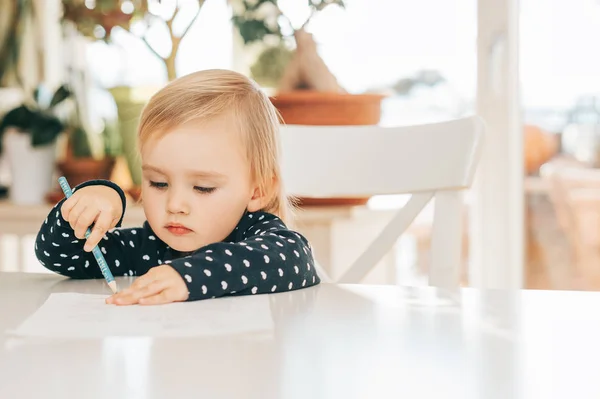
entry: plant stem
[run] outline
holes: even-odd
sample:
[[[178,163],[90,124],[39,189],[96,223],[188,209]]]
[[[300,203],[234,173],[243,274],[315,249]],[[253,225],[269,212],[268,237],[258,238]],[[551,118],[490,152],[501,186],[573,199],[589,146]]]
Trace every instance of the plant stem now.
[[[303,24],[299,30],[303,30],[308,24],[317,12],[316,8],[312,8],[311,12],[309,16],[305,22]]]
[[[169,56],[165,57],[162,56],[154,49],[145,36],[141,38],[148,48],[159,58],[163,61],[167,74],[168,81],[171,81],[177,78],[176,64],[176,60],[181,41],[189,31],[199,16],[204,0],[199,0],[199,7],[196,13],[188,25],[184,30],[181,36],[175,35],[173,28],[174,21],[180,10],[178,5],[170,19],[165,22],[168,29],[172,47]]]
[[[151,51],[153,54],[162,60],[164,60],[164,59],[152,46],[148,41],[145,36],[143,37],[141,37],[141,39]]]
[[[286,15],[282,13],[280,9],[278,7],[278,17],[282,17],[284,21],[285,21],[293,33],[295,30],[291,21]]]
[[[170,56],[162,60],[164,61],[167,72],[168,81],[171,81],[176,79],[177,77],[175,61],[176,57],[172,56],[177,53],[172,53]]]

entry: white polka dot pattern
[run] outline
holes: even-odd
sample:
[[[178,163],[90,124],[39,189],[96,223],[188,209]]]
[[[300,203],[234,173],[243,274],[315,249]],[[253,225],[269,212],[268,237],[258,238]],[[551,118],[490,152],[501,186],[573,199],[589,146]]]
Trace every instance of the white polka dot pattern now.
[[[106,233],[102,239],[100,248],[115,276],[141,276],[153,267],[166,263],[180,274],[189,291],[189,300],[216,298],[229,295],[269,294],[297,289],[321,283],[313,266],[314,262],[309,244],[303,236],[287,228],[278,217],[265,211],[245,214],[229,236],[222,241],[210,244],[195,251],[181,254],[168,246],[154,233],[147,221],[141,228],[116,228]],[[101,272],[91,252],[82,251],[86,240],[74,239],[74,232],[68,223],[61,223],[61,216],[56,207],[42,225],[35,244],[35,253],[41,264],[53,271],[74,278],[102,278]],[[116,274],[117,267],[122,270]]]

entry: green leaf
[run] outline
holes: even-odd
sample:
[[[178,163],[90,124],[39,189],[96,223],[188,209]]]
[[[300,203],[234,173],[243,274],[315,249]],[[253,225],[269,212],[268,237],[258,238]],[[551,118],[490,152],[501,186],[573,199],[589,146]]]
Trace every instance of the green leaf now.
[[[64,127],[58,119],[52,116],[39,113],[37,113],[35,117],[30,130],[31,138],[31,143],[33,147],[42,146],[53,143],[61,132],[63,131]]]
[[[70,137],[72,144],[73,151],[73,155],[77,157],[91,157],[92,155],[91,144],[87,133],[85,129],[81,126],[77,126],[72,128],[71,136]]]
[[[285,72],[286,68],[293,56],[294,52],[282,46],[270,47],[264,50],[258,57],[255,63],[250,68],[253,79],[263,87],[277,87],[282,77]]]
[[[244,45],[256,41],[260,41],[264,39],[264,37],[270,34],[276,34],[277,32],[272,30],[266,25],[265,21],[260,20],[256,19],[247,19],[241,16],[234,16],[233,19],[235,26],[237,26],[240,33],[244,41]]]
[[[401,95],[408,95],[413,89],[416,85],[416,81],[414,79],[410,78],[403,78],[405,79],[401,79],[395,83],[392,87],[396,94]]]
[[[34,113],[28,108],[24,105],[22,105],[6,113],[4,117],[0,123],[0,130],[2,132],[8,128],[15,128],[24,131],[28,131],[33,123],[34,117]]]
[[[344,0],[309,0],[309,5],[311,6],[318,11],[320,11],[324,9],[330,5],[337,5],[341,7],[341,8],[345,8],[345,5]]]
[[[68,85],[61,85],[56,91],[53,96],[49,106],[49,110],[53,108],[72,95],[71,94],[71,93],[67,86]]]
[[[31,134],[31,141],[33,147],[52,143],[65,128],[58,118],[50,114],[46,114],[39,111],[34,111],[23,105],[8,112],[4,117],[0,123],[0,136],[3,135],[8,128],[14,128],[27,133]]]
[[[2,136],[8,128],[15,128],[22,131],[27,131],[30,127],[31,122],[33,113],[25,106],[23,105],[12,110],[6,113],[0,121],[0,154],[2,151]]]
[[[277,0],[260,0],[256,1],[256,4],[251,4],[248,0],[244,0],[243,3],[245,12],[252,12],[257,10],[264,4],[272,3],[275,6],[277,6]]]
[[[33,98],[36,104],[38,104],[40,103],[41,87],[42,86],[38,86],[34,89],[33,94]]]
[[[110,120],[104,119],[105,127],[102,133],[104,142],[105,152],[105,156],[117,156],[122,154],[122,137],[119,130],[119,122],[117,118]]]

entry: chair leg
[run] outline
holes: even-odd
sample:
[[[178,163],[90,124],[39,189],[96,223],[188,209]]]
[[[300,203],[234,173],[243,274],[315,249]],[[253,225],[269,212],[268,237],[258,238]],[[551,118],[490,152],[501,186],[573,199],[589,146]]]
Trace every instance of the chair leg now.
[[[462,193],[457,191],[446,191],[444,192],[437,192],[435,198],[434,219],[432,231],[431,262],[429,277],[429,285],[444,288],[455,288],[459,286],[460,280],[460,269],[463,234],[462,212],[463,208],[463,200]]]
[[[433,192],[425,192],[412,195],[408,203],[399,211],[367,249],[352,265],[339,280],[340,283],[358,283],[367,275],[395,244],[401,234],[404,233],[417,216],[423,209],[433,196]]]

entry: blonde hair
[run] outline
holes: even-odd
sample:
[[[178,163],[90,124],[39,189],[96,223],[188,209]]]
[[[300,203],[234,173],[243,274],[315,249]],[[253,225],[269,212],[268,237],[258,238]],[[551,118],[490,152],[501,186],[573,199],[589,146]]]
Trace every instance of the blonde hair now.
[[[138,128],[138,142],[141,149],[150,140],[166,134],[169,129],[193,121],[206,121],[227,112],[233,114],[246,146],[246,156],[250,163],[251,177],[266,198],[263,210],[275,214],[287,223],[291,217],[293,203],[285,193],[281,177],[280,162],[279,125],[281,118],[267,96],[255,82],[241,74],[233,71],[216,69],[196,72],[172,81],[153,96],[143,109]]]

